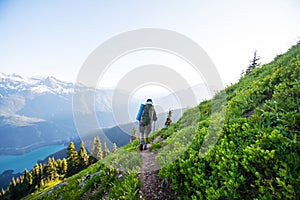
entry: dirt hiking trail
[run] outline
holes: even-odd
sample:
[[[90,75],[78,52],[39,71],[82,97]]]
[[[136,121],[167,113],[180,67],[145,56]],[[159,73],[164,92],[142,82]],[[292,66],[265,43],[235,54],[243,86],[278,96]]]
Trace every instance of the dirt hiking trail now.
[[[142,161],[141,170],[139,177],[141,181],[141,198],[147,200],[155,200],[160,199],[164,200],[169,199],[176,199],[176,195],[174,191],[170,189],[169,184],[164,180],[158,177],[158,173],[160,169],[159,165],[156,162],[155,158],[157,154],[149,151],[150,148],[152,143],[151,143],[147,145],[147,150],[144,150],[140,152],[141,157]],[[153,142],[156,142],[163,139],[159,136],[155,138]]]

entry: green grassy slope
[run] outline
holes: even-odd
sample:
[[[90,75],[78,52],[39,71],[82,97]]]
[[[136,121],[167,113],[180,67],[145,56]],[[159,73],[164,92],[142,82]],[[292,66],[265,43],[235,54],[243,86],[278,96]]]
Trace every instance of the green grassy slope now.
[[[140,186],[140,182],[135,173],[123,173],[116,169],[107,167],[100,162],[98,162],[95,164],[90,166],[86,169],[75,175],[67,179],[61,186],[57,187],[52,187],[58,183],[56,182],[37,191],[27,196],[23,199],[33,200],[42,199],[100,199],[103,197],[106,199],[137,199]],[[86,181],[84,185],[82,183],[83,178],[87,175],[91,175],[91,178]]]
[[[253,71],[237,83],[227,88],[226,93],[227,104],[224,124],[218,133],[219,137],[218,141],[209,153],[203,155],[200,150],[204,139],[208,137],[209,126],[217,119],[209,114],[206,109],[211,101],[204,102],[184,116],[180,122],[173,126],[175,138],[185,131],[195,131],[194,139],[187,151],[174,162],[161,169],[160,175],[171,180],[172,186],[178,193],[181,199],[254,199],[300,199],[300,145],[299,141],[300,119],[300,44],[294,46],[286,53],[277,57],[274,61]],[[194,129],[185,130],[183,123],[190,120]],[[158,162],[164,162],[166,157],[162,154],[157,157]],[[192,122],[196,118],[200,119],[199,123]],[[169,143],[176,142],[177,139],[170,139]]]
[[[166,139],[165,143],[160,141],[152,146],[157,152],[157,162],[164,166],[159,173],[161,177],[166,179],[177,193],[180,199],[300,199],[300,145],[299,141],[300,119],[300,44],[294,46],[286,53],[277,57],[273,62],[256,69],[244,77],[236,84],[230,86],[216,95],[215,99],[203,102],[198,106],[185,112],[181,119],[167,128],[161,129],[152,135],[152,139],[159,135]],[[120,149],[117,154],[112,154],[106,159],[106,163],[114,164],[115,168],[109,168],[99,162],[91,166],[66,180],[68,184],[59,188],[48,194],[51,188],[46,188],[28,196],[24,199],[97,199],[104,197],[111,199],[139,199],[140,182],[137,175],[138,167],[141,161],[138,155],[138,140]],[[84,187],[80,184],[83,176],[100,172],[87,181]],[[202,143],[208,139],[219,137],[216,144],[212,143],[207,146]],[[217,108],[221,103],[221,99],[226,92],[226,104]],[[121,173],[116,168],[124,169],[131,171]],[[212,115],[212,110],[216,111]]]

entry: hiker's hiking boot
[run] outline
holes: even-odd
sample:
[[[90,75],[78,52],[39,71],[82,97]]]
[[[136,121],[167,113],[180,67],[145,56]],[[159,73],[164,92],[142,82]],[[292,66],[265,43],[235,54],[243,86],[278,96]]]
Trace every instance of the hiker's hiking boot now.
[[[145,143],[144,146],[144,150],[147,150],[147,143]]]
[[[143,149],[143,145],[144,146],[141,142],[139,147],[140,151],[144,150]]]

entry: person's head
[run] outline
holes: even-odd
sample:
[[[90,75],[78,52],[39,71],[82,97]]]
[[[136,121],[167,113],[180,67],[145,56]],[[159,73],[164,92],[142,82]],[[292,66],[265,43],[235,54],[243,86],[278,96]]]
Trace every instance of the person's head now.
[[[147,99],[146,104],[153,104],[152,99]]]

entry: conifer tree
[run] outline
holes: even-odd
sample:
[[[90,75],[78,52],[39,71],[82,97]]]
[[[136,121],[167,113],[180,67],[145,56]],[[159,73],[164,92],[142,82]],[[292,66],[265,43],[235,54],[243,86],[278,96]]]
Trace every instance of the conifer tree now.
[[[42,179],[44,179],[44,182],[47,176],[47,171],[46,173],[47,165],[46,163],[42,163],[44,164],[39,164],[43,166],[41,167],[40,167],[42,174]]]
[[[261,63],[259,63],[257,62],[261,59],[258,55],[257,57],[257,51],[255,51],[254,54],[253,58],[250,62],[250,64],[247,69],[246,72],[247,75],[249,73],[257,67],[260,66]]]
[[[19,185],[21,183],[20,178],[21,177],[17,177],[16,180],[16,184]]]
[[[0,196],[4,196],[6,192],[2,187],[1,191],[1,195]]]
[[[57,176],[56,162],[53,157],[48,159],[48,164],[47,171],[48,177],[50,181],[55,179]]]
[[[68,165],[67,170],[67,176],[70,176],[76,173],[77,172],[78,160],[78,155],[76,151],[75,146],[73,142],[71,142],[68,147],[67,152],[67,161]]]
[[[14,188],[16,186],[16,182],[14,177],[12,177],[11,183]]]
[[[10,193],[14,193],[15,192],[16,182],[14,177],[12,177],[12,179],[9,185],[9,189]]]
[[[63,159],[62,162],[62,174],[65,175],[66,175],[67,171],[67,161],[64,157]]]
[[[132,130],[131,142],[137,139],[138,137],[138,133],[136,127],[134,126]]]
[[[109,156],[107,155],[110,153],[108,148],[107,147],[106,141],[104,144],[104,156],[103,157]]]
[[[23,183],[24,179],[24,176],[21,175],[19,178],[20,178],[20,182]]]
[[[96,159],[99,160],[101,160],[103,156],[102,154],[102,150],[100,138],[98,136],[94,138],[94,142],[93,143],[91,155]]]
[[[56,170],[57,168],[57,172],[59,176],[63,174],[63,169],[62,171],[63,165],[63,161],[61,159],[57,159],[59,160],[56,160],[57,165]]]
[[[14,177],[12,177],[12,179],[9,185],[9,188],[8,189],[11,196],[10,195],[10,199],[19,199],[18,197],[19,193],[18,195],[18,190],[16,181]]]
[[[24,177],[22,174],[19,178],[20,184],[18,186],[20,192],[21,190],[21,193],[24,193],[26,191],[24,183]]]
[[[79,165],[79,170],[81,170],[87,167],[89,162],[89,161],[86,149],[85,150],[84,144],[82,141],[80,145],[80,150],[78,151]]]
[[[25,183],[27,187],[29,187],[33,184],[33,180],[32,175],[27,169],[25,169],[24,174],[24,183]]]
[[[18,176],[16,179],[16,185],[20,184],[21,182],[20,183],[20,178]]]
[[[117,148],[117,146],[115,142],[113,145],[113,152],[116,152]]]
[[[42,163],[40,163],[39,166],[39,171],[40,169],[39,173],[41,177],[42,180],[44,173],[44,167]]]
[[[31,174],[32,174],[33,181],[33,185],[39,185],[41,179],[40,168],[40,167],[37,163],[32,170]]]

